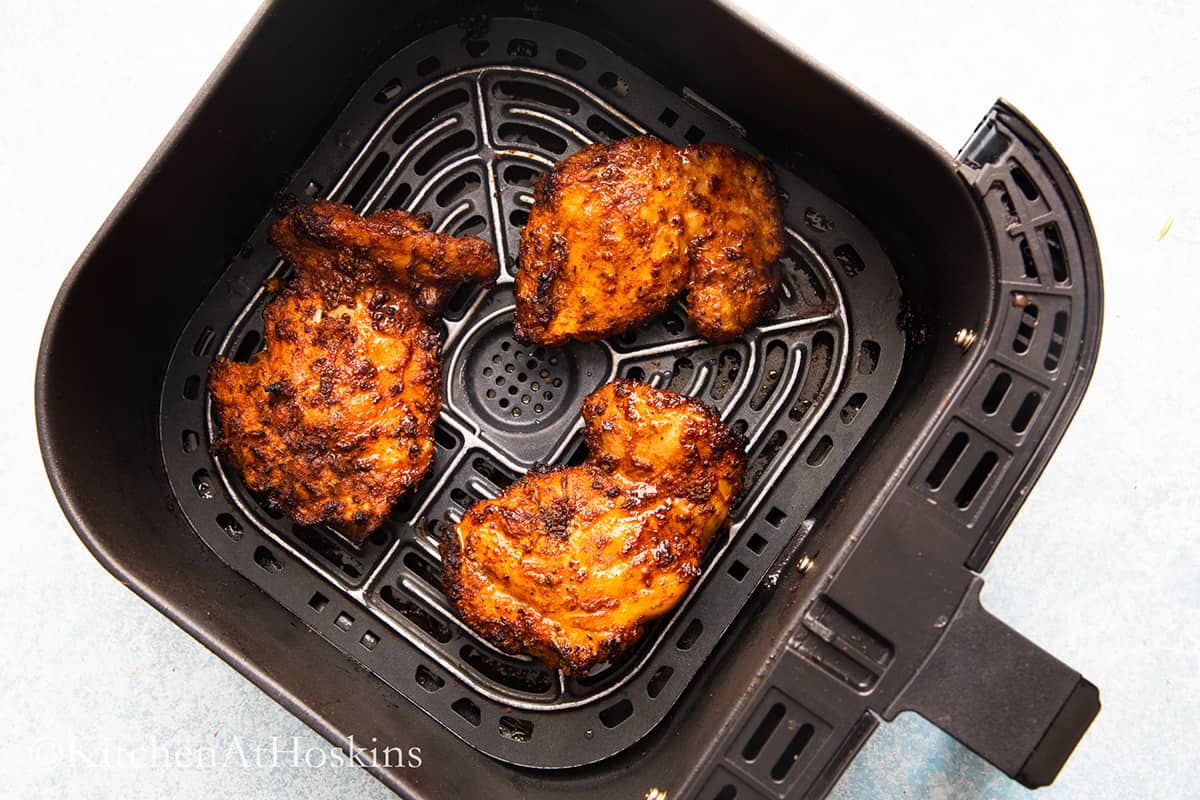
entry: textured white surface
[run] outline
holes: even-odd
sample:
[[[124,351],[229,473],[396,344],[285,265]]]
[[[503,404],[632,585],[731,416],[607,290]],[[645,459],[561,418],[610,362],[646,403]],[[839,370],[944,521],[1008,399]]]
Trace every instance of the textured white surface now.
[[[1200,711],[1200,466],[1200,433],[1189,412],[1200,378],[1194,353],[1200,211],[1200,5],[1190,2],[867,2],[821,3],[741,0],[746,9],[953,151],[1000,93],[1030,116],[1063,154],[1088,200],[1104,258],[1107,306],[1101,362],[1076,421],[989,567],[984,601],[994,612],[1100,685],[1105,709],[1055,785],[1041,794],[1049,798],[1197,797],[1193,736]],[[45,312],[69,266],[256,7],[253,0],[101,3],[27,0],[7,3],[0,33],[0,222],[8,303],[0,319],[4,380],[0,422],[0,483],[7,518],[0,598],[0,713],[11,738],[0,757],[7,797],[390,797],[385,789],[355,767],[243,767],[236,757],[213,764],[146,768],[154,744],[169,753],[280,747],[325,748],[323,741],[107,575],[81,546],[58,511],[40,467],[32,421],[33,362]],[[908,715],[877,733],[835,791],[834,797],[1019,797],[1025,792],[918,718]],[[1160,242],[1159,231],[1170,217],[1175,224]]]

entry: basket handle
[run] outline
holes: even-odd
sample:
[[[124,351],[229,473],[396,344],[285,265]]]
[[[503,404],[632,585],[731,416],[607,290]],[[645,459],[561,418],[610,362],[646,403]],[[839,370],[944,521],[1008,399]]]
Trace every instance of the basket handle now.
[[[941,639],[921,670],[883,715],[890,720],[903,710],[914,710],[1010,776],[1031,789],[1051,784],[1100,710],[1099,694],[1096,686],[983,609],[978,598],[983,581],[976,577]]]

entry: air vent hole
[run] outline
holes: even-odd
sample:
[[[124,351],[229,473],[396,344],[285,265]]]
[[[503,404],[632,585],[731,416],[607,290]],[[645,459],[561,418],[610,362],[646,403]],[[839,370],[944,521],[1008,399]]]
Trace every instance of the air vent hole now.
[[[672,667],[664,665],[656,671],[647,684],[647,694],[652,699],[657,697],[666,686],[674,671]]]
[[[629,91],[629,85],[624,79],[612,72],[605,72],[599,76],[599,82],[602,86],[620,97],[625,97]]]
[[[968,508],[974,500],[998,462],[998,455],[994,452],[989,450],[983,454],[955,497],[955,502],[958,508],[964,510]]]
[[[386,152],[379,152],[369,163],[347,193],[343,202],[356,208],[368,191],[382,173],[390,159]]]
[[[414,678],[418,685],[430,693],[435,692],[442,688],[445,684],[445,680],[425,666],[421,665],[417,667]]]
[[[267,548],[263,546],[258,546],[254,552],[253,557],[256,563],[264,570],[270,573],[278,573],[283,569],[283,565],[274,554]]]
[[[801,754],[812,738],[815,730],[811,724],[806,723],[798,729],[789,742],[770,771],[771,778],[777,782],[782,782],[794,766]]]
[[[832,438],[827,435],[823,435],[818,441],[810,453],[806,461],[809,466],[816,467],[820,466],[824,461],[832,449]]]
[[[753,534],[747,541],[747,548],[756,554],[761,554],[764,550],[769,541],[758,534]]]
[[[1024,169],[1019,166],[1015,166],[1011,169],[1010,174],[1014,182],[1025,197],[1030,202],[1035,201],[1039,198],[1040,194],[1037,187]]]
[[[1038,320],[1038,307],[1031,303],[1024,307],[1018,324],[1018,328],[1012,344],[1012,349],[1019,354],[1024,354],[1029,350],[1036,328]]]
[[[406,143],[422,130],[452,109],[467,104],[470,100],[470,95],[465,89],[456,88],[431,99],[408,115],[400,125],[393,131],[392,140],[398,144]]]
[[[599,717],[602,723],[608,728],[614,728],[618,726],[630,717],[633,712],[633,704],[627,697],[600,712]]]
[[[522,743],[530,742],[535,727],[532,721],[508,716],[502,716],[499,721],[498,730],[501,736]]]
[[[749,570],[745,564],[735,559],[730,565],[728,569],[728,573],[735,581],[740,582],[745,578]]]
[[[1029,425],[1041,402],[1041,396],[1036,392],[1029,392],[1024,399],[1013,418],[1011,425],[1012,431],[1019,434],[1025,432]]]
[[[416,71],[419,76],[425,76],[430,74],[439,68],[440,62],[438,58],[431,56],[417,63]]]
[[[991,415],[995,413],[1003,401],[1012,383],[1012,376],[1006,372],[999,372],[996,376],[983,401],[981,407],[985,414]]]
[[[451,705],[452,710],[467,722],[473,726],[479,727],[481,721],[481,712],[478,706],[468,698],[460,698]]]
[[[743,748],[742,757],[746,762],[752,762],[757,759],[764,747],[783,719],[786,714],[786,707],[781,703],[775,703],[768,710],[753,732]]]
[[[698,618],[692,620],[684,631],[677,642],[677,648],[682,651],[687,651],[695,644],[703,632],[703,624]]]
[[[851,396],[840,411],[840,418],[843,423],[848,425],[852,423],[867,401],[867,394],[859,392]]]
[[[679,119],[679,114],[670,108],[664,108],[658,118],[661,123],[668,127],[672,127]]]
[[[312,609],[318,613],[322,613],[329,604],[329,599],[323,594],[319,592],[315,592],[308,602],[308,604]]]
[[[556,61],[560,64],[574,70],[579,70],[586,66],[586,59],[582,56],[572,51],[565,49],[558,49],[556,52]]]
[[[567,150],[567,141],[556,134],[528,124],[512,122],[507,122],[500,125],[498,131],[499,138],[509,143],[527,146],[549,152],[558,156]]]
[[[1066,311],[1058,311],[1055,315],[1052,327],[1052,332],[1043,366],[1048,371],[1054,372],[1058,367],[1065,344],[1065,339],[1068,329],[1069,317]]]
[[[926,481],[929,487],[935,491],[939,490],[952,469],[964,452],[969,442],[969,436],[964,432],[960,431],[954,435],[928,475]]]
[[[224,513],[217,516],[216,520],[219,526],[232,541],[239,541],[243,536],[244,531],[240,523],[230,514]]]
[[[453,154],[471,149],[475,144],[475,135],[469,131],[461,130],[439,140],[422,155],[415,163],[414,170],[417,175],[423,176],[429,173],[440,163]]]

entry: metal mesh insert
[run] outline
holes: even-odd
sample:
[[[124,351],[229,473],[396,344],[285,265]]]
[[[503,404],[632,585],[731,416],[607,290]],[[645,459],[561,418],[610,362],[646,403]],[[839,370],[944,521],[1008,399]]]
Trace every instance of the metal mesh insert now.
[[[546,349],[516,343],[511,336],[515,255],[536,179],[558,159],[588,143],[648,131],[673,142],[723,141],[754,152],[737,128],[707,105],[671,91],[594,42],[557,26],[526,20],[493,20],[485,35],[450,29],[420,39],[387,62],[367,81],[287,188],[297,195],[347,201],[363,212],[392,207],[432,213],[436,230],[490,237],[502,260],[501,278],[492,292],[468,287],[454,297],[446,314],[444,410],[437,428],[435,466],[379,531],[357,549],[328,529],[298,526],[264,508],[208,450],[214,429],[203,380],[215,355],[246,359],[262,344],[263,282],[285,269],[266,242],[267,217],[183,332],[164,381],[161,425],[164,460],[181,507],[213,551],[339,648],[477,748],[515,764],[561,768],[595,761],[626,748],[656,725],[704,662],[779,554],[807,526],[804,522],[886,401],[903,361],[903,337],[896,323],[900,295],[894,270],[871,235],[844,209],[777,165],[788,230],[782,307],[776,318],[731,343],[713,345],[695,335],[679,303],[654,322],[609,341]],[[439,586],[437,526],[457,521],[470,502],[497,494],[536,462],[575,462],[584,457],[578,407],[586,394],[619,375],[701,397],[750,440],[745,494],[734,510],[729,536],[713,545],[698,583],[675,613],[655,623],[640,644],[619,661],[570,679],[530,658],[501,653],[456,621]]]

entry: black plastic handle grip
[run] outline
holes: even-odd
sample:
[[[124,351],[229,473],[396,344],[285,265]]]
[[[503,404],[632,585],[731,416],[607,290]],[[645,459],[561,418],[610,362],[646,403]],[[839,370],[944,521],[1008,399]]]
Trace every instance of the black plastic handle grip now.
[[[1047,653],[983,609],[978,598],[983,581],[976,578],[928,661],[884,715],[890,720],[902,710],[916,711],[1025,786],[1035,788],[1051,783],[1100,710],[1098,689],[1072,669]]]

